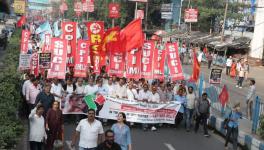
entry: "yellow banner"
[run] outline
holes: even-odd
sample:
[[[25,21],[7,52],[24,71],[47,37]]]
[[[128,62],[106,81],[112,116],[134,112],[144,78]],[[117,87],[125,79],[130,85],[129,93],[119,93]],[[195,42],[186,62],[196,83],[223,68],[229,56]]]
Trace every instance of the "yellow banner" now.
[[[26,13],[25,12],[25,1],[17,0],[15,0],[14,3],[14,9],[15,13],[22,14]]]

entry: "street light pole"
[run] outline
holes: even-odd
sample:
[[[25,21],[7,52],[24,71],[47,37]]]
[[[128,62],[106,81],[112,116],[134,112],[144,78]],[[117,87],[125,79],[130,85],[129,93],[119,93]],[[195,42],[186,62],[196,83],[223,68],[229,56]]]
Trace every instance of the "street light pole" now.
[[[221,38],[221,42],[225,41],[224,40],[224,35],[225,25],[227,13],[228,5],[228,0],[226,2],[225,8],[224,19],[222,27]]]

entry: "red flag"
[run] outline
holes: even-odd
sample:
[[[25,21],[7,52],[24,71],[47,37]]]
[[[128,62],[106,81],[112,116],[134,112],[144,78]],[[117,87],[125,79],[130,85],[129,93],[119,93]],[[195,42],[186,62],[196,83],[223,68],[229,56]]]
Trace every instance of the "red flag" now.
[[[141,19],[136,19],[129,23],[125,28],[121,30],[120,37],[123,44],[123,47],[125,51],[130,51],[135,48],[139,48],[142,47],[144,41],[142,27],[141,23]]]
[[[105,32],[103,40],[102,49],[102,51],[106,52],[107,50],[113,52],[119,52],[121,51],[120,40],[120,29],[119,27],[116,27],[109,29]]]
[[[154,57],[153,55],[153,78],[157,78],[158,79],[163,80],[164,76],[165,59],[166,52],[165,50],[156,48],[153,53]]]
[[[197,58],[195,51],[193,51],[193,73],[191,79],[191,80],[196,82],[199,78],[200,69],[200,65]]]
[[[22,27],[22,25],[24,25],[26,21],[26,17],[23,15],[23,17],[22,15],[20,19],[19,19],[17,23],[17,27]]]
[[[224,107],[224,105],[228,102],[229,98],[229,96],[226,85],[225,84],[220,94],[219,95],[219,100],[223,107]]]
[[[129,78],[137,79],[141,78],[141,63],[142,53],[142,49],[140,48],[136,49],[133,49],[129,52],[127,53],[126,68],[126,77]]]
[[[88,64],[88,59],[87,61],[89,54],[88,55],[89,49],[89,47],[90,43],[86,40],[78,40],[77,48],[75,58],[74,73],[74,77],[86,77],[86,72]]]

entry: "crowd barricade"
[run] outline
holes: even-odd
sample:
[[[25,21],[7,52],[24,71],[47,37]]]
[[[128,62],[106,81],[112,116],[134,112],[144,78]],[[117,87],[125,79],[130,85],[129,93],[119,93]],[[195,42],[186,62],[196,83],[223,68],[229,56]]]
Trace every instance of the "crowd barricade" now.
[[[260,116],[264,115],[264,103],[259,96],[256,96],[254,104],[253,108],[254,107],[252,115],[253,115],[252,118],[252,133],[256,133],[258,128],[259,128]]]

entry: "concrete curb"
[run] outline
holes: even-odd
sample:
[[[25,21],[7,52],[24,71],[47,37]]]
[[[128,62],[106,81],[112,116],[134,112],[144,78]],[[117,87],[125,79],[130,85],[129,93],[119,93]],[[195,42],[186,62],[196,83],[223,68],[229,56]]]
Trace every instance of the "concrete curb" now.
[[[239,129],[238,143],[242,144],[240,145],[245,145],[251,150],[264,150],[264,141],[256,138],[251,134],[245,133],[243,130]],[[209,119],[208,125],[215,129],[220,133],[225,136],[226,132],[226,131],[223,126],[224,122],[224,119],[220,117],[216,117],[215,115],[211,115]]]

